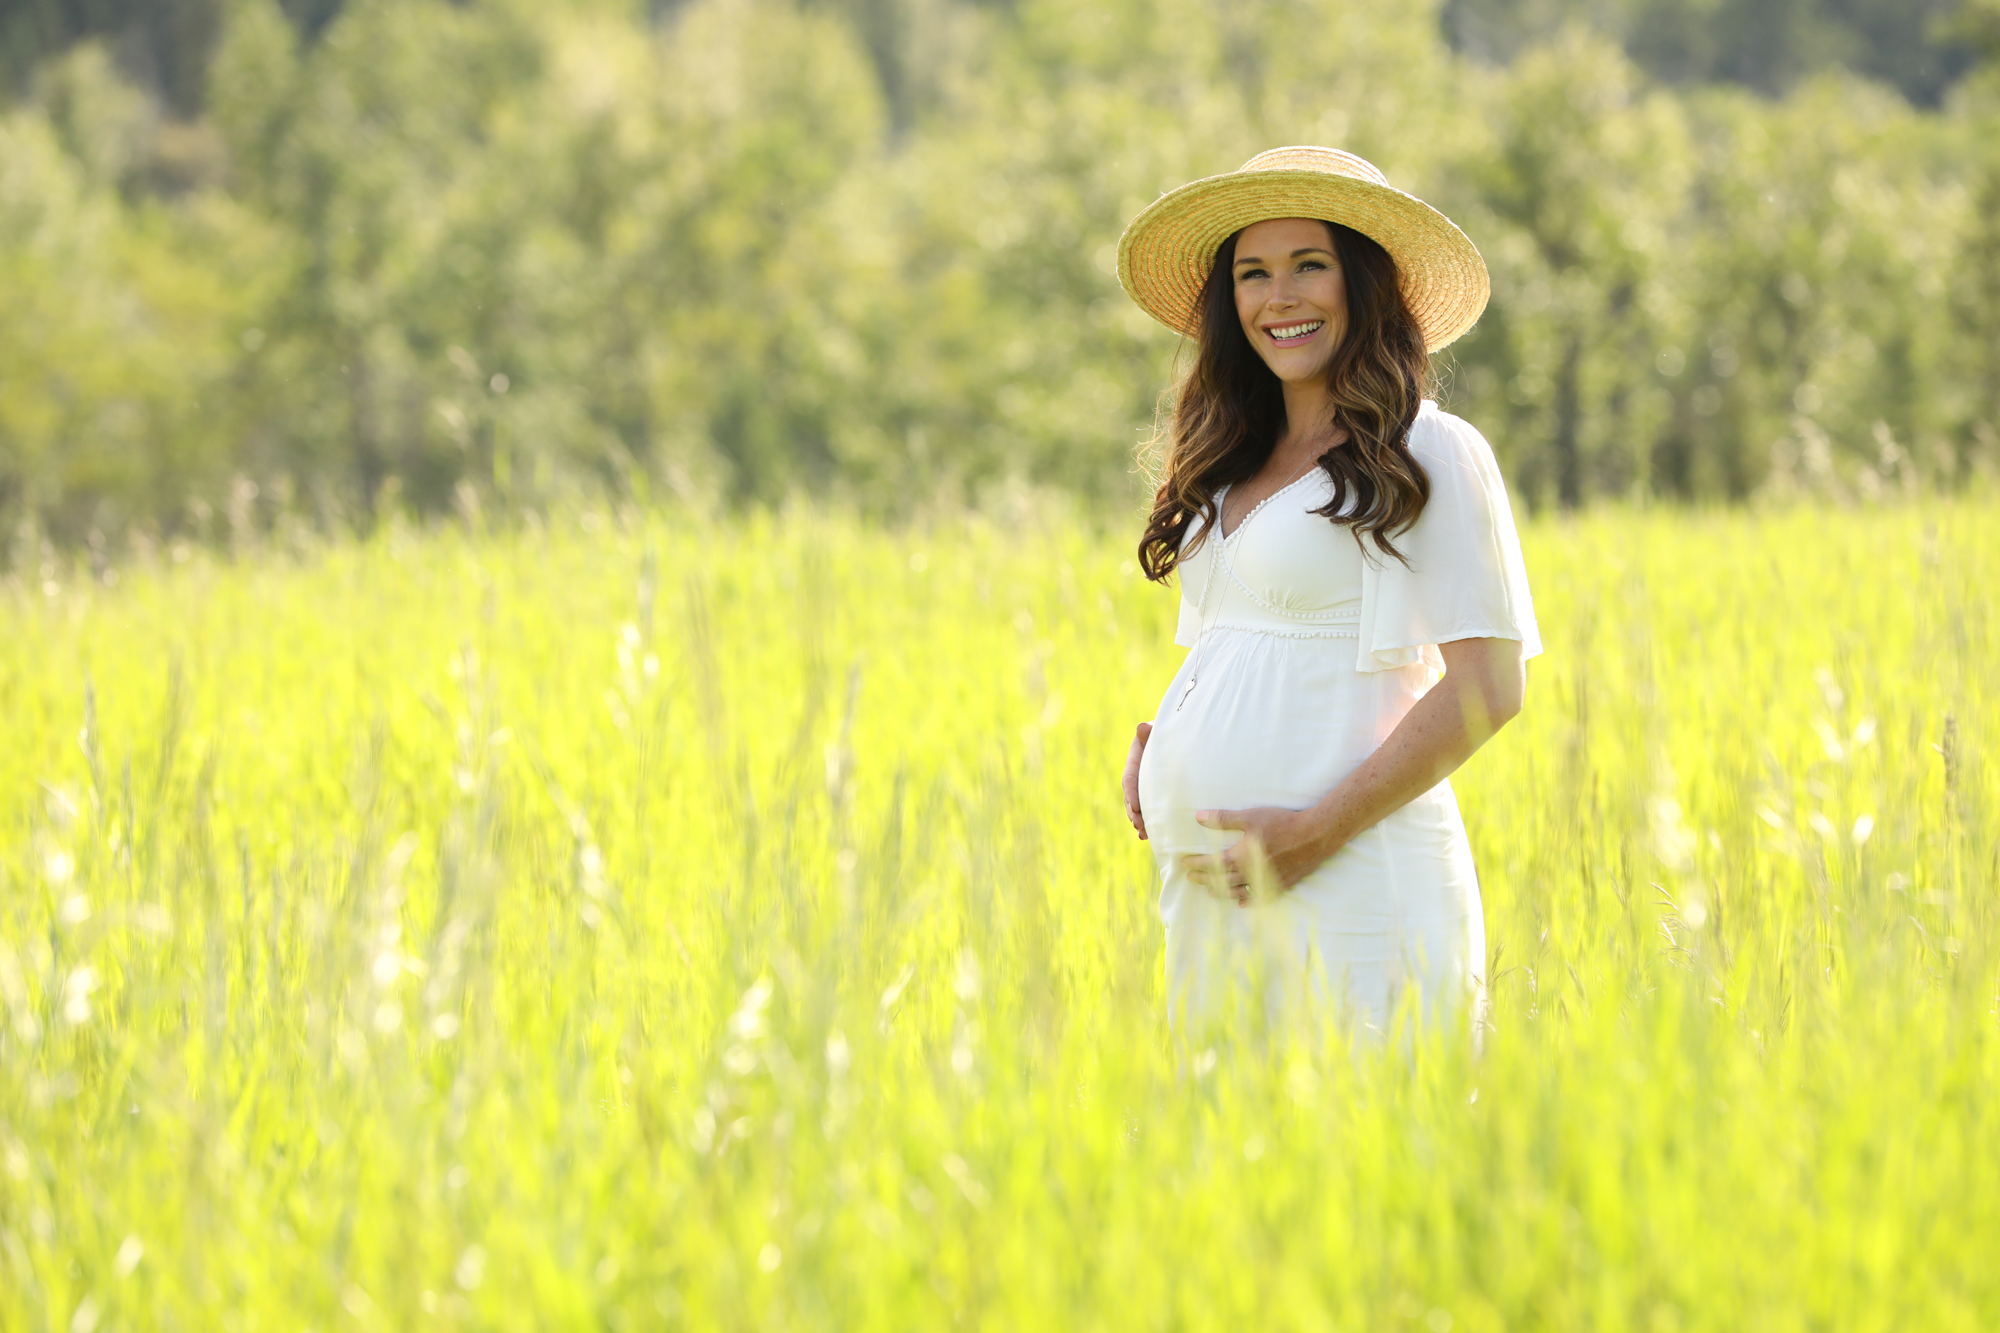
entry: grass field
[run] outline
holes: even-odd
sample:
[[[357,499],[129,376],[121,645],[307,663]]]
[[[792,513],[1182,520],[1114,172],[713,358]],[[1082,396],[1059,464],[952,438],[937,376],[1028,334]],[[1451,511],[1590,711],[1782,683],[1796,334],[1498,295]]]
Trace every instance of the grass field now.
[[[181,550],[95,581],[49,567],[0,584],[0,1329],[562,1328],[1603,1330],[1976,1329],[2000,1323],[2000,736],[2000,504],[1747,514],[1603,513],[1525,531],[1545,639],[1525,712],[1455,779],[1484,879],[1496,1029],[1481,1060],[1443,1039],[1359,1054],[1246,1026],[1194,1050],[1164,1032],[1151,860],[1123,822],[1116,785],[1127,739],[1172,672],[1171,597],[1133,575],[1127,536],[1054,514],[883,535],[838,518],[585,520],[507,536],[390,531],[367,543],[221,559]]]

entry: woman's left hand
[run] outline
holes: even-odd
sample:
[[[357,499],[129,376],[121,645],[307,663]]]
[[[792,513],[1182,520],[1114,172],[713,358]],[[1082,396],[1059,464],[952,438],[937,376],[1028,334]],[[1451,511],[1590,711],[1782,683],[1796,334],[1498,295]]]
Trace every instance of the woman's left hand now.
[[[1239,810],[1205,810],[1196,812],[1197,823],[1213,830],[1242,830],[1245,835],[1241,841],[1218,855],[1190,855],[1183,862],[1191,880],[1219,896],[1226,894],[1238,904],[1247,906],[1254,899],[1253,879],[1287,891],[1326,861],[1328,854],[1315,837],[1304,813],[1269,806]]]

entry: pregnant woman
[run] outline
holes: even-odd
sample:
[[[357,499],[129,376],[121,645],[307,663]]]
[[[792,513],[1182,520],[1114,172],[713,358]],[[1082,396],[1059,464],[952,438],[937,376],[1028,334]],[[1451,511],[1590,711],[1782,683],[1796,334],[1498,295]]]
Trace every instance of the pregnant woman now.
[[[1483,1003],[1484,929],[1475,867],[1448,775],[1523,706],[1526,659],[1541,650],[1515,524],[1491,449],[1478,431],[1425,397],[1430,355],[1466,331],[1482,311],[1490,288],[1478,250],[1444,215],[1390,185],[1370,163],[1339,150],[1299,146],[1261,153],[1238,171],[1194,182],[1162,196],[1133,220],[1119,245],[1120,282],[1144,310],[1196,342],[1161,444],[1165,468],[1139,548],[1142,571],[1155,582],[1180,574],[1179,643],[1190,650],[1151,723],[1139,725],[1123,779],[1128,816],[1159,862],[1170,1016],[1180,1026],[1216,1015],[1232,985],[1255,978],[1269,1001],[1291,994],[1379,1034],[1402,1002],[1429,1017],[1476,1023]]]

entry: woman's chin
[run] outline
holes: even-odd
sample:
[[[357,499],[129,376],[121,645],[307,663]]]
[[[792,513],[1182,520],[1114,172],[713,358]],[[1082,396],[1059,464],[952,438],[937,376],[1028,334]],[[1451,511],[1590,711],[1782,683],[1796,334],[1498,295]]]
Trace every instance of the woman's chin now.
[[[1280,381],[1289,384],[1302,384],[1325,380],[1329,358],[1322,355],[1293,355],[1282,353],[1264,358],[1267,366]]]

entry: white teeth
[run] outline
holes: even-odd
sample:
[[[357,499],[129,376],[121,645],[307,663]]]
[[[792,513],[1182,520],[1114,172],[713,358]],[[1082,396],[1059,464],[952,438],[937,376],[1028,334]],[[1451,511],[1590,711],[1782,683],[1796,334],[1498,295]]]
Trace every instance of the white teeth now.
[[[1310,321],[1290,326],[1273,327],[1269,331],[1273,339],[1288,340],[1317,331],[1322,325],[1324,321]]]

